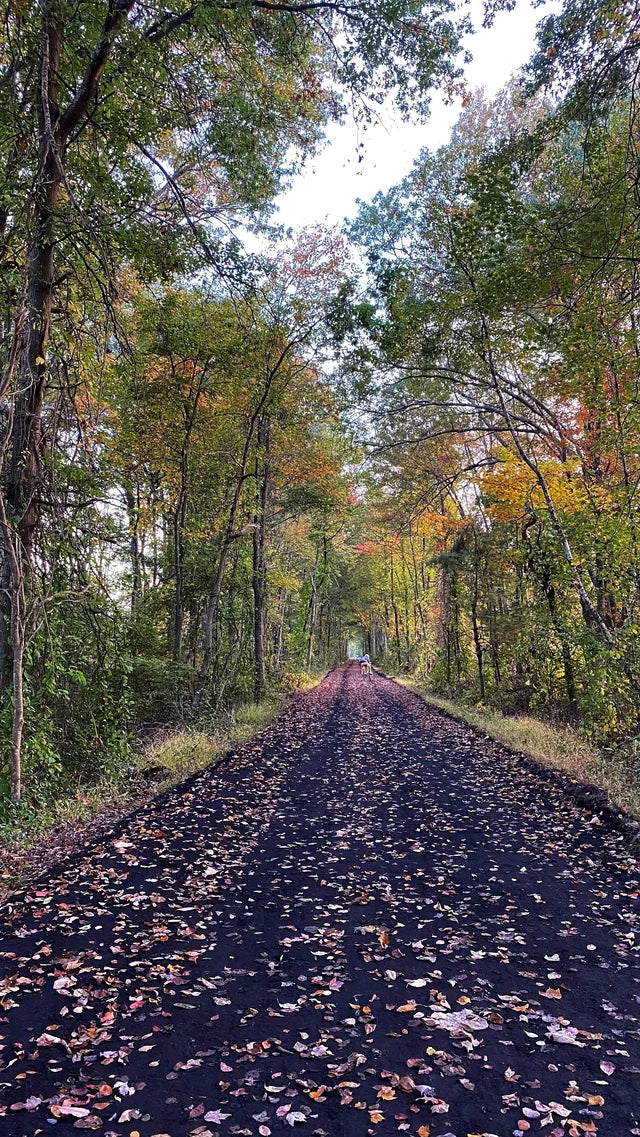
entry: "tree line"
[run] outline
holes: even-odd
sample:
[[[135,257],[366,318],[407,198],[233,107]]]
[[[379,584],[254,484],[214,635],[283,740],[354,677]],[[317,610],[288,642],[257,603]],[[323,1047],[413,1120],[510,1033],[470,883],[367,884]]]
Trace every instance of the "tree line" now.
[[[510,711],[532,710],[578,723],[600,739],[617,741],[637,731],[640,688],[639,429],[638,221],[640,216],[637,13],[623,7],[570,5],[540,26],[539,49],[523,76],[490,102],[481,92],[471,95],[449,143],[436,153],[423,153],[404,182],[363,207],[351,233],[368,258],[369,282],[343,284],[335,316],[372,415],[373,504],[379,533],[364,553],[376,563],[380,597],[369,618],[399,666],[422,671],[437,689]]]
[[[537,49],[526,72],[493,102],[464,90],[462,39],[467,27],[450,0],[270,1],[27,0],[0,6],[0,798],[3,817],[127,768],[137,733],[151,722],[214,724],[225,709],[294,682],[294,674],[343,659],[349,640],[457,697],[571,719],[605,740],[633,734],[638,700],[638,218],[637,13],[623,5],[571,1],[540,25]],[[347,110],[366,122],[387,97],[404,113],[425,112],[435,86],[464,99],[463,114],[446,147],[420,156],[406,181],[365,205],[343,235],[317,228],[292,236],[275,229],[271,213],[276,194]]]
[[[24,773],[31,800],[126,762],[131,729],[148,715],[200,715],[251,690],[260,695],[270,667],[324,655],[339,634],[337,622],[328,627],[324,596],[336,571],[332,549],[344,494],[335,406],[313,356],[323,351],[317,323],[322,286],[308,249],[299,249],[288,266],[247,255],[238,236],[242,226],[265,232],[274,195],[349,105],[365,120],[389,91],[402,107],[425,105],[433,82],[456,83],[458,31],[449,1],[251,0],[228,4],[213,0],[29,0],[0,6],[0,395],[2,400],[0,527],[0,679],[3,776],[8,797],[21,798]]]

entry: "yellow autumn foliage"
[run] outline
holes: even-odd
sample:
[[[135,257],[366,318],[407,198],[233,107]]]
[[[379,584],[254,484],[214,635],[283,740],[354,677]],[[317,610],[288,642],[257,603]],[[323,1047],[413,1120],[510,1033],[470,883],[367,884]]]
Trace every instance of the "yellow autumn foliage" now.
[[[500,464],[484,472],[481,479],[481,489],[487,500],[488,513],[497,522],[515,521],[524,516],[528,510],[546,509],[546,504],[543,492],[535,473],[520,459],[510,454],[501,456]],[[561,513],[568,515],[580,513],[589,505],[589,497],[576,462],[547,461],[540,463],[540,469],[555,507]]]

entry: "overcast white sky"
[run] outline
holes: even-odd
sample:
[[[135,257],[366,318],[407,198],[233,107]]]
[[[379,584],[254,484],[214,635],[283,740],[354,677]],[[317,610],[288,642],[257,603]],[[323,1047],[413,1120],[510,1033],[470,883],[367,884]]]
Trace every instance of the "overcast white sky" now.
[[[402,123],[390,108],[382,111],[380,123],[360,132],[352,120],[330,128],[324,148],[278,199],[279,210],[273,217],[273,222],[296,228],[317,223],[340,224],[344,218],[356,214],[356,199],[369,200],[378,190],[385,190],[399,181],[408,172],[422,147],[436,148],[445,142],[460,112],[459,103],[447,107],[439,96],[434,95],[430,120],[420,123]],[[472,89],[483,88],[492,96],[528,60],[534,47],[536,23],[557,5],[553,2],[534,8],[528,0],[519,0],[515,11],[499,13],[492,28],[482,29],[482,0],[471,0],[470,10],[474,24],[479,30],[467,40],[467,47],[474,57],[466,70],[467,86]],[[358,142],[364,142],[363,161],[358,161]]]

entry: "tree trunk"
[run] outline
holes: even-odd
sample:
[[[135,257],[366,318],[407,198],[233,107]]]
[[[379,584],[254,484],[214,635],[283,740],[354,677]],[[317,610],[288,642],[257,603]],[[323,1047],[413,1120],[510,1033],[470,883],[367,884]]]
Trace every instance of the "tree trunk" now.
[[[139,500],[137,501],[130,486],[126,486],[124,491],[129,519],[129,525],[130,539],[129,543],[131,563],[132,579],[130,604],[132,613],[142,594],[142,572],[140,543],[138,530],[139,518]]]
[[[477,535],[474,529],[474,580],[471,609],[474,644],[477,663],[480,695],[482,702],[486,702],[486,696],[483,665],[483,650],[477,617],[479,592],[478,549]]]
[[[395,579],[393,557],[391,555],[390,564],[390,600],[394,618],[394,625],[396,649],[397,665],[399,668],[401,665],[401,647],[399,621],[399,615],[397,605],[395,598],[395,588],[394,583]]]
[[[318,596],[317,589],[317,573],[319,564],[320,552],[320,547],[318,543],[316,551],[315,561],[311,576],[311,594],[309,608],[309,629],[307,646],[306,665],[306,671],[309,672],[310,670],[314,652],[314,641],[316,625]]]
[[[203,657],[199,675],[196,696],[193,705],[198,706],[202,698],[211,666],[213,651],[213,635],[222,589],[227,558],[234,538],[234,531],[247,469],[250,453],[257,425],[270,393],[273,381],[293,344],[292,342],[283,349],[274,365],[268,370],[263,391],[249,421],[238,474],[222,542],[215,579],[209,597],[206,610],[203,643]]]
[[[453,570],[450,576],[449,594],[451,602],[451,617],[453,625],[453,641],[456,671],[457,684],[459,685],[461,681],[461,652],[459,622],[459,616],[460,612],[459,605],[457,572]]]
[[[24,722],[23,671],[26,625],[26,613],[23,562],[21,555],[19,536],[11,528],[7,517],[4,499],[0,493],[0,527],[11,572],[10,586],[11,596],[11,635],[13,702],[12,736],[9,760],[10,766],[10,786],[11,800],[16,803],[20,802],[22,789],[21,782],[22,738]]]
[[[254,602],[254,696],[257,703],[264,697],[266,685],[265,666],[266,602],[266,566],[265,557],[266,535],[266,514],[269,488],[271,427],[270,421],[267,416],[260,424],[258,430],[258,440],[264,450],[263,468],[260,474],[259,460],[256,456],[255,469],[256,493],[257,497],[253,533],[253,562],[252,583]]]
[[[406,665],[407,671],[411,670],[411,648],[409,612],[408,585],[406,574],[406,564],[403,557],[404,581],[404,629],[405,635]]]
[[[11,771],[11,800],[16,803],[20,801],[22,792],[21,777],[22,738],[24,722],[23,669],[25,642],[24,580],[19,576],[12,586],[12,630],[13,652],[13,714],[10,767]],[[18,574],[21,571],[18,561]]]
[[[179,662],[182,656],[182,650],[184,615],[183,591],[184,549],[184,533],[187,505],[187,472],[186,451],[185,447],[181,460],[181,482],[173,520],[173,547],[175,592],[172,625],[172,653],[174,662]]]
[[[282,589],[282,596],[280,608],[280,614],[274,638],[274,665],[278,670],[282,665],[284,646],[284,634],[288,597],[288,593],[286,589]]]
[[[529,538],[529,532],[536,524],[535,518],[531,517],[523,524],[523,539],[527,545],[528,553],[527,566],[533,577],[541,588],[546,600],[553,627],[560,643],[566,692],[571,719],[578,720],[578,706],[574,672],[570,649],[558,610],[556,593],[551,574],[551,569],[542,542],[542,530],[540,525],[536,526],[537,538],[535,552]]]
[[[331,652],[331,646],[333,630],[333,611],[332,607],[329,607],[326,636],[325,661],[330,663],[332,661]]]
[[[11,560],[3,538],[3,545],[1,550],[2,562],[0,566],[0,698],[5,694],[12,682],[12,667],[13,661],[11,631],[11,609],[12,579]]]
[[[27,270],[27,310],[17,368],[10,455],[6,481],[8,514],[17,525],[24,562],[30,562],[39,512],[37,497],[40,463],[41,418],[46,386],[47,363],[46,358],[50,332],[54,277],[55,213],[62,183],[61,160],[62,140],[60,136],[57,106],[57,87],[62,38],[61,29],[50,22],[45,3],[41,35],[38,122],[40,140],[38,162],[33,193],[33,218]]]
[[[179,662],[182,657],[184,614],[183,587],[185,532],[188,500],[189,478],[188,456],[191,437],[196,419],[204,376],[201,372],[199,380],[184,399],[182,413],[184,428],[184,433],[181,444],[180,461],[180,482],[173,521],[173,542],[175,593],[172,627],[172,651],[174,662]]]
[[[172,655],[174,662],[179,662],[182,654],[182,642],[184,617],[183,612],[183,546],[182,527],[180,517],[180,502],[174,514],[173,537],[173,544],[175,591],[172,624]]]
[[[211,667],[213,652],[214,629],[218,612],[227,559],[233,542],[234,530],[244,478],[244,470],[238,479],[234,492],[220,551],[216,573],[213,585],[209,595],[205,616],[203,644],[203,657],[198,679],[198,690],[195,701],[196,705],[200,702]]]
[[[474,643],[477,665],[479,682],[480,696],[483,703],[486,699],[483,664],[483,649],[479,629],[477,617],[477,608],[474,602],[472,606],[472,623]]]
[[[46,355],[50,331],[54,274],[54,216],[61,185],[61,173],[56,159],[58,142],[54,135],[62,31],[48,19],[47,5],[43,4],[40,52],[40,77],[38,106],[39,150],[33,193],[33,218],[26,273],[26,312],[23,320],[16,320],[16,351],[11,363],[11,374],[4,377],[3,387],[9,387],[15,375],[9,455],[5,479],[6,501],[2,502],[2,529],[5,563],[4,575],[10,594],[2,614],[4,626],[0,635],[5,675],[8,669],[8,656],[12,655],[13,717],[11,752],[11,799],[19,802],[21,795],[21,752],[24,717],[23,690],[23,666],[25,642],[25,580],[28,574],[39,517],[38,492],[42,411],[46,386]]]
[[[198,647],[199,632],[201,624],[201,601],[199,595],[192,595],[189,606],[189,619],[187,633],[187,656],[189,659],[192,667],[195,667]]]
[[[58,103],[58,83],[64,26],[55,20],[50,0],[40,0],[40,40],[37,63],[38,81],[37,107],[39,143],[37,164],[30,193],[31,229],[26,268],[26,305],[16,321],[16,351],[1,385],[5,391],[14,383],[9,460],[6,469],[3,533],[6,554],[12,562],[11,585],[11,633],[13,656],[14,720],[12,747],[12,796],[20,799],[20,769],[23,720],[22,678],[25,626],[25,592],[40,515],[39,485],[43,410],[47,379],[47,352],[50,336],[55,274],[56,211],[61,189],[65,182],[64,161],[68,138],[85,116],[96,93],[112,48],[117,30],[133,6],[135,0],[119,0],[108,7],[104,25],[82,81],[64,114],[60,114]],[[0,637],[6,643],[6,627]]]
[[[502,700],[501,683],[502,685],[498,645],[496,633],[496,613],[494,600],[491,598],[489,617],[489,642],[495,685],[500,701]]]

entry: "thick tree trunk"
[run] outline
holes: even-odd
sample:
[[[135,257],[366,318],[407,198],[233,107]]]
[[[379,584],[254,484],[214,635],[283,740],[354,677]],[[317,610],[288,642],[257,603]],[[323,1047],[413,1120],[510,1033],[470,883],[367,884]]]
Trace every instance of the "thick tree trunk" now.
[[[403,567],[405,571],[404,588],[404,623],[406,662],[407,671],[411,670],[411,646],[409,610],[408,585],[406,575],[406,565],[403,560]]]
[[[47,379],[47,356],[51,327],[55,274],[56,212],[62,187],[66,184],[64,161],[68,138],[85,116],[100,83],[119,25],[133,7],[134,0],[117,0],[108,6],[102,32],[88,63],[86,73],[64,114],[59,114],[58,89],[63,32],[59,11],[49,0],[39,0],[41,24],[37,71],[38,158],[31,191],[31,230],[26,269],[26,302],[16,321],[16,350],[0,386],[12,396],[12,422],[8,461],[4,479],[5,493],[3,533],[6,553],[10,560],[17,556],[18,565],[12,565],[10,614],[13,663],[14,708],[12,793],[17,801],[20,795],[20,761],[23,720],[22,679],[25,626],[25,583],[28,579],[40,514],[40,455],[42,435],[42,418]],[[0,639],[7,643],[6,624]]]
[[[569,645],[558,614],[555,589],[551,579],[547,564],[543,568],[543,586],[551,618],[560,643],[564,675],[569,711],[572,719],[577,720],[579,714],[573,666]]]
[[[414,620],[416,640],[419,637],[424,647],[424,653],[418,652],[418,659],[421,670],[426,662],[425,658],[428,638],[427,633],[427,624],[420,599],[420,578],[413,537],[411,535],[410,540],[413,568],[413,574],[412,578],[414,599]],[[422,566],[422,578],[424,583],[424,566]]]
[[[180,462],[180,481],[173,522],[173,546],[175,593],[172,626],[172,654],[175,663],[182,659],[184,618],[183,582],[184,572],[185,534],[188,499],[189,479],[188,458],[189,446],[196,418],[202,387],[203,374],[197,385],[189,391],[189,395],[184,399],[183,412],[184,434],[181,445]]]
[[[17,578],[13,583],[12,594],[12,615],[13,669],[13,713],[11,755],[10,759],[11,777],[10,793],[12,801],[17,803],[21,800],[22,786],[21,774],[22,752],[22,740],[24,720],[23,674],[25,642],[25,610],[24,581],[21,575],[21,567],[17,558],[16,570]]]
[[[182,655],[182,644],[184,619],[183,602],[183,536],[181,519],[180,515],[181,509],[179,502],[174,516],[173,537],[173,546],[175,590],[172,621],[172,655],[174,662],[179,662]]]
[[[326,636],[325,659],[326,661],[331,662],[332,658],[331,653],[331,646],[333,630],[333,609],[329,607]]]
[[[11,663],[14,707],[11,752],[11,797],[19,802],[21,794],[21,753],[24,718],[23,685],[23,665],[25,645],[25,581],[28,576],[39,518],[40,447],[42,428],[42,412],[46,387],[46,356],[50,332],[54,275],[54,216],[62,182],[59,159],[56,114],[57,83],[61,46],[61,30],[50,22],[44,3],[41,36],[38,116],[39,140],[38,164],[34,182],[32,231],[27,263],[25,311],[16,322],[15,352],[10,362],[10,374],[4,375],[2,386],[7,390],[14,384],[7,467],[5,474],[5,499],[2,503],[2,532],[4,548],[3,582],[9,587],[2,613],[3,625],[0,640],[5,685],[10,657]]]
[[[55,213],[62,183],[62,147],[57,110],[57,82],[62,40],[62,30],[50,23],[45,4],[41,37],[39,103],[38,108],[39,150],[33,195],[33,216],[30,247],[28,252],[26,314],[16,371],[11,444],[6,480],[6,495],[9,518],[16,524],[25,561],[30,562],[39,513],[37,494],[38,484],[42,411],[46,387],[47,363],[46,359],[50,332],[54,277]]]
[[[461,651],[459,621],[460,609],[458,595],[458,581],[456,572],[452,571],[450,575],[449,590],[449,595],[451,603],[450,612],[450,617],[452,621],[453,633],[452,641],[454,650],[454,654],[457,684],[460,685],[462,672],[461,663]]]

